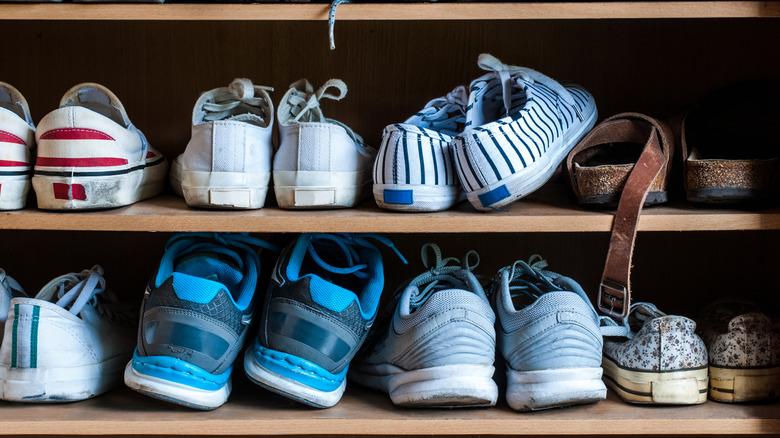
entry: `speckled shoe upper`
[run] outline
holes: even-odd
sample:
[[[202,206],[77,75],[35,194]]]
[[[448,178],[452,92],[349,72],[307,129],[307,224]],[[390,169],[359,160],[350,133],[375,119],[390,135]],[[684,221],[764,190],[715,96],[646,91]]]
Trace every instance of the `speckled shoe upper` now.
[[[710,364],[725,367],[760,367],[780,365],[780,333],[778,329],[780,321],[775,321],[774,328],[772,318],[760,312],[756,304],[745,302],[724,301],[715,303],[703,309],[698,319],[699,323],[699,333],[708,347]]]

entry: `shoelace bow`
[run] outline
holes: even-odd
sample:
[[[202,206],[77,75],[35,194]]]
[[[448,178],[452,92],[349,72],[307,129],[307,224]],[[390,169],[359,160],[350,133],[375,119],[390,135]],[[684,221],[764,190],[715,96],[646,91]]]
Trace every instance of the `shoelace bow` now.
[[[221,120],[230,115],[232,110],[239,106],[242,103],[257,109],[260,118],[264,120],[269,116],[264,112],[268,105],[269,97],[267,92],[275,90],[270,87],[253,85],[249,79],[239,78],[232,81],[227,90],[218,94],[214,98],[214,102],[204,102],[203,109],[206,114],[203,119],[210,121]]]
[[[655,305],[645,302],[637,302],[632,304],[628,316],[619,323],[609,316],[599,316],[600,329],[603,336],[608,337],[624,337],[630,339],[634,337],[638,329],[635,331],[631,329],[630,322],[633,319],[639,328],[648,320],[662,316],[666,316],[666,314],[658,309]]]
[[[557,95],[562,97],[564,101],[572,106],[577,113],[579,120],[585,120],[580,112],[573,97],[566,89],[553,79],[537,71],[528,68],[503,64],[500,60],[489,54],[481,54],[478,59],[478,66],[484,70],[497,74],[502,84],[503,100],[507,116],[511,109],[515,87],[512,86],[513,78],[518,86],[517,79],[529,83],[538,82],[548,87],[557,93]]]
[[[425,243],[421,250],[421,257],[423,264],[428,270],[424,273],[414,278],[408,285],[418,287],[427,284],[427,286],[410,297],[410,311],[419,307],[435,292],[447,288],[458,287],[462,287],[465,282],[450,274],[464,270],[473,271],[479,264],[480,259],[478,253],[473,250],[468,251],[464,256],[462,261],[454,257],[450,257],[442,259],[440,247],[433,243]],[[434,256],[432,261],[428,252],[432,251]],[[470,262],[473,257],[473,263]]]
[[[364,145],[363,139],[348,126],[336,120],[324,117],[320,105],[321,99],[326,98],[338,101],[345,97],[347,93],[347,86],[341,79],[328,79],[315,93],[312,85],[307,80],[301,79],[290,86],[298,91],[290,94],[287,103],[290,107],[290,112],[295,122],[326,122],[335,124],[343,128],[347,131],[348,135],[361,145]],[[334,94],[327,92],[331,88],[335,88],[339,94]]]
[[[466,120],[466,107],[468,103],[468,94],[464,86],[458,86],[454,90],[443,97],[438,98],[431,101],[417,114],[423,121],[430,122],[432,126],[435,125],[436,130],[448,129],[454,132],[459,132],[458,125],[464,125]]]
[[[102,303],[98,296],[104,296],[106,301],[112,303],[117,300],[106,288],[106,282],[104,278],[104,269],[99,265],[94,265],[90,270],[84,270],[77,274],[68,274],[57,279],[54,285],[57,289],[57,296],[58,300],[55,304],[67,310],[72,314],[77,316],[87,304],[93,307],[98,311],[111,319],[128,322],[133,320],[133,314],[122,312],[118,312]]]
[[[344,233],[342,234],[315,234],[311,236],[307,248],[307,252],[319,266],[329,272],[336,274],[347,275],[352,274],[362,280],[369,277],[369,273],[363,271],[369,266],[364,263],[358,263],[360,258],[355,247],[376,248],[373,244],[366,239],[370,238],[378,241],[394,251],[395,253],[404,264],[408,263],[400,252],[388,238],[377,234],[360,234]],[[340,249],[345,257],[346,266],[342,267],[333,266],[325,261],[317,252],[314,243],[325,240],[331,243]]]

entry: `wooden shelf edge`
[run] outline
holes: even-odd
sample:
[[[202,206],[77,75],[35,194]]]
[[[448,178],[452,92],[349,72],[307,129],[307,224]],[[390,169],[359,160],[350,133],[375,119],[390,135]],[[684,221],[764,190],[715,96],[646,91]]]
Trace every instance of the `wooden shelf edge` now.
[[[617,19],[722,18],[753,18],[780,17],[780,3],[769,1],[670,1],[638,2],[512,3],[494,3],[488,8],[482,3],[455,3],[347,4],[338,7],[337,20],[495,20],[518,19]],[[258,4],[118,4],[40,3],[36,4],[0,4],[0,20],[137,20],[141,21],[190,20],[225,21],[328,20],[329,4],[282,4],[276,3]]]
[[[274,207],[245,211],[219,211],[188,208],[182,199],[171,196],[161,196],[123,208],[91,212],[50,212],[29,208],[21,211],[0,213],[0,229],[11,230],[184,232],[188,231],[247,232],[267,233],[286,232],[465,233],[548,232],[607,232],[612,229],[613,211],[592,211],[558,201],[551,204],[532,198],[511,204],[506,212],[477,213],[462,203],[459,209],[444,212],[415,214],[382,211],[369,202],[355,209],[312,211],[286,211]],[[780,230],[780,208],[752,211],[721,209],[699,209],[683,204],[675,207],[662,206],[645,209],[638,227],[640,231],[715,231]]]

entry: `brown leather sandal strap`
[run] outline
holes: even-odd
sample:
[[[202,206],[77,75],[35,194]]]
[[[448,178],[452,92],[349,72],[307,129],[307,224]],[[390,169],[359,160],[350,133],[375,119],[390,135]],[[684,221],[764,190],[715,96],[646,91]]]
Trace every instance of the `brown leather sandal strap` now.
[[[646,197],[653,182],[668,162],[673,144],[673,137],[668,127],[659,121],[637,113],[626,113],[607,119],[613,123],[609,127],[617,134],[625,134],[625,130],[635,129],[639,132],[647,132],[648,124],[651,128],[647,141],[638,161],[633,167],[624,187],[614,219],[608,252],[599,290],[597,304],[601,311],[614,318],[626,318],[630,308],[630,275],[634,245],[639,217]],[[621,135],[612,138],[621,138]]]

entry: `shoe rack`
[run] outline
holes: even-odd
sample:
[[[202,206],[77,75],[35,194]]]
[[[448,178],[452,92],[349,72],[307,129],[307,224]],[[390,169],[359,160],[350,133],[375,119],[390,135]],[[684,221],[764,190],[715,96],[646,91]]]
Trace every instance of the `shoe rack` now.
[[[200,92],[228,84],[236,76],[276,88],[271,95],[276,105],[290,83],[306,76],[316,88],[331,77],[343,79],[350,88],[346,99],[323,104],[325,115],[347,123],[371,145],[378,145],[384,125],[404,120],[430,100],[483,74],[476,64],[477,54],[488,51],[506,63],[534,68],[558,80],[572,79],[592,91],[602,118],[623,111],[639,111],[661,119],[674,116],[714,89],[740,79],[780,76],[780,3],[747,1],[588,2],[347,4],[338,7],[335,30],[336,51],[328,50],[327,4],[0,4],[0,79],[17,87],[26,96],[36,121],[55,108],[66,89],[89,80],[108,86],[123,101],[131,119],[170,160],[183,150],[188,140],[192,107]],[[603,265],[612,219],[610,211],[579,209],[568,186],[559,177],[525,200],[510,205],[507,212],[478,213],[463,205],[451,211],[427,214],[400,214],[381,211],[370,200],[356,209],[312,212],[278,210],[270,195],[266,208],[254,211],[212,211],[191,209],[170,193],[125,208],[90,212],[45,212],[30,205],[22,211],[0,213],[0,265],[33,293],[53,276],[103,263],[109,282],[125,301],[140,301],[143,287],[170,234],[180,231],[243,231],[265,234],[293,232],[378,232],[389,235],[412,263],[408,268],[386,256],[388,290],[420,270],[418,251],[423,242],[438,241],[447,256],[458,256],[473,248],[480,252],[485,276],[502,266],[540,252],[555,270],[578,280],[593,299]],[[339,405],[326,411],[305,408],[252,386],[237,368],[230,402],[214,412],[193,412],[148,399],[123,388],[85,402],[57,405],[0,404],[0,435],[550,435],[780,435],[780,403],[733,405],[712,402],[690,407],[629,406],[612,395],[599,404],[524,414],[511,411],[501,399],[497,408],[470,410],[413,410],[393,407],[387,396],[351,385]],[[680,180],[672,180],[672,202],[643,212],[634,263],[634,299],[654,302],[668,312],[692,316],[712,298],[735,295],[780,301],[780,207],[716,208],[688,205],[679,192]]]

